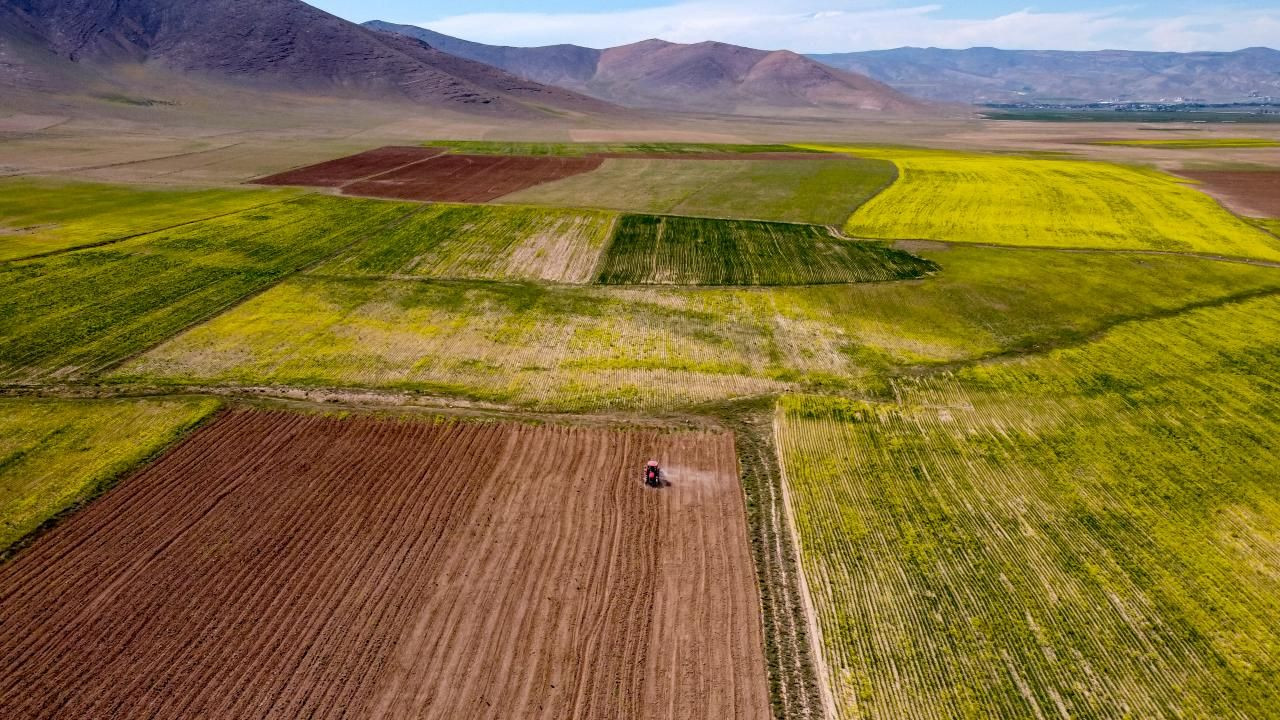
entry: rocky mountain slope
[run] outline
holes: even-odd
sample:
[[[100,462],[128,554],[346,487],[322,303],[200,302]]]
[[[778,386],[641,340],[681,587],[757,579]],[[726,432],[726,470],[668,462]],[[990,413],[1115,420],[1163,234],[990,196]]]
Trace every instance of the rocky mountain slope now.
[[[527,48],[493,46],[462,40],[414,26],[373,21],[365,27],[405,34],[447,52],[500,67],[508,72],[543,83],[553,84],[621,105],[684,111],[735,112],[824,110],[898,113],[907,114],[926,110],[926,105],[867,77],[829,67],[789,51],[764,51],[716,42],[681,44],[653,40],[602,50],[567,45]]]
[[[608,112],[611,106],[597,100],[515,76],[488,65],[454,56],[403,35],[379,32],[351,23],[294,0],[0,0],[0,83],[28,86],[72,82],[71,68],[119,76],[120,66],[154,66],[192,76],[304,92],[378,97],[501,115],[538,115],[548,108],[559,111]]]

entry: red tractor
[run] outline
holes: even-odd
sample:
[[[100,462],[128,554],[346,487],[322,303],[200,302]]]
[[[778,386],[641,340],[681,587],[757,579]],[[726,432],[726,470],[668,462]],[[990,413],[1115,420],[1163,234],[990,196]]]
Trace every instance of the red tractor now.
[[[647,463],[644,473],[644,481],[646,486],[654,488],[660,488],[665,486],[665,479],[663,473],[656,460],[652,460]]]

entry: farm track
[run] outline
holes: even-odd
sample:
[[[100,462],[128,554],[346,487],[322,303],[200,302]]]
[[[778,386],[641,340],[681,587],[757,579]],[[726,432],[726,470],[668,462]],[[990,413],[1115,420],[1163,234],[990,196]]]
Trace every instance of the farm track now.
[[[759,614],[732,435],[443,422],[425,423],[240,410],[226,413],[176,449],[46,535],[0,571],[0,699],[8,718],[132,717],[767,717],[768,703]],[[665,463],[675,485],[660,494],[640,487],[634,471],[651,454]]]

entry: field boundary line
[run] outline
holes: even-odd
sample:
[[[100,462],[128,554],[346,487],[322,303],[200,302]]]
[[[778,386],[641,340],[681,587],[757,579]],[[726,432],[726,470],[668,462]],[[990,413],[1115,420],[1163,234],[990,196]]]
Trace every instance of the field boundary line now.
[[[818,676],[818,686],[824,718],[832,720],[838,717],[830,682],[830,671],[824,651],[823,635],[811,597],[804,567],[802,545],[797,526],[790,492],[780,428],[781,413],[786,412],[775,403],[773,422],[773,433],[775,450],[778,455],[781,493],[788,534],[796,554],[796,574],[802,608],[808,625],[811,657]]]
[[[107,246],[157,233],[165,232],[175,229],[265,208],[287,202],[316,193],[312,192],[305,192],[285,198],[201,218],[117,238],[99,241],[91,243],[0,261],[0,265],[47,258],[78,251]]]
[[[7,564],[21,552],[71,516],[86,508],[123,483],[139,471],[156,461],[227,410],[226,402],[214,397],[219,404],[200,418],[174,429],[170,438],[156,447],[154,451],[97,483],[93,490],[78,501],[67,506],[44,521],[0,552],[0,566]]]
[[[234,299],[223,305],[213,309],[167,336],[146,347],[97,367],[89,372],[85,377],[98,377],[142,355],[182,334],[211,320],[216,317],[257,297],[278,286],[286,280],[303,274],[322,263],[331,259],[339,253],[344,252],[363,240],[364,236],[359,236],[347,244],[305,265],[284,273],[260,288]],[[377,230],[383,230],[394,227],[428,207],[424,205],[413,209],[402,217],[387,223]]]

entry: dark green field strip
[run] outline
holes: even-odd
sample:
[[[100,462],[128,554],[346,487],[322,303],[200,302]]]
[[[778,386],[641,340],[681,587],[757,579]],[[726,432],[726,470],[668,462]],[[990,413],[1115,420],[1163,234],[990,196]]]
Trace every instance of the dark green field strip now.
[[[794,224],[645,215],[623,215],[597,277],[597,284],[736,285],[798,285],[873,282],[919,278],[939,268],[935,263],[880,243],[848,240],[835,237],[827,227]]]
[[[372,230],[380,228],[410,212],[410,208],[400,204],[309,196],[285,203],[143,236],[105,248],[86,250],[39,260],[11,263],[0,268],[0,380],[23,381],[91,373],[149,347],[286,276],[335,253]]]
[[[706,143],[573,143],[437,140],[424,143],[425,146],[446,148],[461,153],[499,155],[526,155],[581,156],[596,154],[697,154],[720,153],[746,154],[769,153],[806,153],[821,154],[823,151],[803,149],[788,144],[728,144]]]

